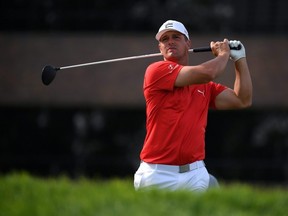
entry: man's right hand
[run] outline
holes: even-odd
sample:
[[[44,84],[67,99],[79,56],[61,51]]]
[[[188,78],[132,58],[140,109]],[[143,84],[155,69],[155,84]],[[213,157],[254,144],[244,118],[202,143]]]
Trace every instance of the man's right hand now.
[[[228,53],[230,53],[229,43],[228,39],[224,39],[223,41],[219,41],[215,42],[213,40],[210,44],[211,50],[212,48],[212,53],[216,56]]]

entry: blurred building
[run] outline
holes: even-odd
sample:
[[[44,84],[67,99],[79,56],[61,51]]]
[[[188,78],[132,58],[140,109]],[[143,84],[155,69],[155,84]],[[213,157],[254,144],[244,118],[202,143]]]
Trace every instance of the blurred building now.
[[[288,17],[286,11],[288,1],[280,0],[269,1],[251,0],[234,1],[224,0],[155,0],[137,1],[88,0],[84,1],[52,0],[35,1],[13,0],[0,2],[0,45],[2,54],[0,60],[0,173],[24,169],[38,175],[55,175],[66,173],[74,177],[83,175],[108,177],[115,176],[132,176],[139,162],[138,155],[142,145],[145,133],[145,106],[142,90],[143,77],[146,66],[157,59],[146,59],[73,69],[57,73],[57,77],[50,86],[44,86],[41,82],[41,70],[44,65],[64,66],[68,65],[158,52],[154,34],[166,19],[176,19],[184,23],[192,36],[193,47],[208,45],[210,41],[224,38],[239,39],[245,43],[254,86],[253,108],[246,110],[219,112],[211,111],[207,131],[207,159],[208,169],[220,179],[262,182],[288,183],[288,88],[286,82],[288,78],[288,72],[286,68],[288,41]],[[212,57],[210,53],[192,54],[191,63],[196,64]],[[227,73],[217,81],[233,87],[234,73]],[[226,71],[231,71],[232,66],[230,62]]]

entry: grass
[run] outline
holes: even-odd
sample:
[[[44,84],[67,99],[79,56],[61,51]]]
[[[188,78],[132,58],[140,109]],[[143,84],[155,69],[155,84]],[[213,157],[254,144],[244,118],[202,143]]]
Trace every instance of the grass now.
[[[30,175],[26,173],[16,173],[7,175],[0,176],[0,216],[59,216],[78,216],[103,215],[108,216],[113,215],[131,215],[136,216],[147,215],[151,216],[155,215],[159,216],[163,215],[167,216],[172,215],[182,216],[183,215],[206,215],[221,216],[226,215],[237,216],[243,215],[248,216],[257,215],[287,215],[288,209],[288,197],[287,188],[281,187],[255,187],[238,183],[222,185],[221,189],[210,190],[204,193],[193,193],[186,191],[180,191],[174,192],[154,190],[148,191],[135,191],[133,187],[133,183],[131,179],[114,179],[108,180],[90,179],[84,178],[76,180],[72,180],[64,176],[55,178],[41,178]]]

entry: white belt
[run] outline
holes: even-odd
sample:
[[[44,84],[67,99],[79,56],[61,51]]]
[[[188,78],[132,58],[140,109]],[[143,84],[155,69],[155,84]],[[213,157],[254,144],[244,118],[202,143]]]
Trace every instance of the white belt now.
[[[142,163],[144,163],[152,169],[157,170],[167,171],[169,172],[182,173],[194,170],[200,168],[205,167],[205,165],[204,161],[200,160],[202,161],[197,161],[190,164],[182,165],[179,166],[175,165],[169,165],[157,164],[147,163],[142,161]]]

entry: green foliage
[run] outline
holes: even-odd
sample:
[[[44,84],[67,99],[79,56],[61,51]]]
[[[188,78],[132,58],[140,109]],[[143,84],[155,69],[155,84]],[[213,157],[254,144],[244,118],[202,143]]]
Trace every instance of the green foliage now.
[[[254,187],[247,185],[234,183],[229,185],[225,184],[219,189],[210,190],[204,193],[194,193],[186,191],[180,191],[174,192],[161,190],[135,191],[133,187],[133,183],[131,179],[119,179],[107,180],[91,179],[81,178],[83,179],[72,180],[64,176],[56,178],[37,178],[25,173],[0,176],[0,216],[61,216],[114,215],[152,216],[187,215],[209,215],[218,216],[229,215],[237,216],[243,215],[247,216],[258,215],[286,215],[288,211],[288,198],[287,189],[282,187]]]

